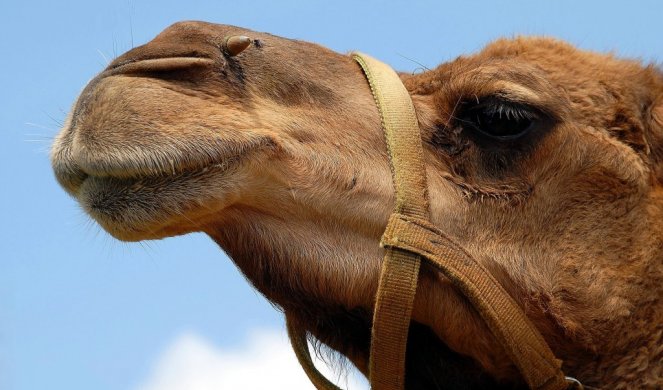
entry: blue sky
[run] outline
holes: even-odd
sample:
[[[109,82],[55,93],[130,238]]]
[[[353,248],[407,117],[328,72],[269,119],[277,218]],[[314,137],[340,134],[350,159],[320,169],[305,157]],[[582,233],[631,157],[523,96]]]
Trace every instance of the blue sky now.
[[[114,240],[91,221],[58,186],[51,173],[48,155],[49,146],[79,90],[114,56],[147,41],[174,21],[190,19],[237,25],[279,35],[313,41],[342,52],[358,49],[384,60],[399,70],[413,71],[422,64],[429,68],[462,54],[474,52],[496,37],[524,34],[548,35],[565,39],[585,49],[614,52],[622,56],[641,58],[646,61],[663,61],[663,3],[659,1],[612,2],[608,1],[474,1],[470,2],[248,1],[5,1],[0,8],[0,179],[0,379],[0,389],[20,390],[37,389],[133,389],[140,390],[238,388],[219,376],[246,373],[242,387],[259,388],[266,378],[281,388],[310,388],[285,353],[282,317],[247,283],[223,252],[207,237],[197,234],[151,242],[127,244]],[[276,373],[245,371],[252,358],[266,364],[285,363],[281,376],[293,377],[277,383]],[[194,379],[209,378],[206,383],[191,384]]]

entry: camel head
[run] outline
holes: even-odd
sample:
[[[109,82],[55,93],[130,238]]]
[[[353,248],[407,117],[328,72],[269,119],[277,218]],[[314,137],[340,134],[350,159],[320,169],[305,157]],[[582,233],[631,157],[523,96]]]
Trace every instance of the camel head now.
[[[295,314],[299,324],[366,373],[372,310],[383,251],[378,244],[394,202],[393,184],[378,111],[360,68],[351,57],[311,44],[235,27],[184,21],[168,27],[153,40],[118,57],[83,89],[52,149],[52,162],[58,181],[106,231],[120,240],[133,241],[160,238],[197,231],[205,232],[223,248],[252,283],[273,303]],[[460,58],[423,73],[400,75],[415,105],[424,146],[432,221],[486,267],[525,311],[563,363],[563,371],[586,384],[611,388],[663,385],[663,74],[654,67],[601,54],[580,51],[560,41],[540,37],[496,41],[477,54]],[[475,311],[444,277],[425,266],[420,276],[409,339],[406,382],[407,388],[510,387],[523,385],[517,371]]]

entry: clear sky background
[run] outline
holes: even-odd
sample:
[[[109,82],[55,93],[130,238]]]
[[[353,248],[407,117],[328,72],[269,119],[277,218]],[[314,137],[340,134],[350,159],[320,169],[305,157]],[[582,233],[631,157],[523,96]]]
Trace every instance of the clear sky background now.
[[[287,347],[281,315],[248,285],[229,259],[208,237],[198,234],[152,242],[125,244],[113,239],[90,220],[58,186],[51,173],[48,149],[72,102],[83,86],[115,56],[149,40],[174,21],[191,19],[237,25],[283,36],[316,42],[341,52],[361,49],[403,71],[415,71],[422,64],[429,68],[462,54],[474,52],[496,37],[524,34],[549,35],[565,39],[585,49],[611,52],[648,61],[663,61],[663,1],[439,1],[435,2],[319,1],[114,1],[2,1],[0,8],[0,389],[147,390],[256,389],[262,388],[311,389]]]

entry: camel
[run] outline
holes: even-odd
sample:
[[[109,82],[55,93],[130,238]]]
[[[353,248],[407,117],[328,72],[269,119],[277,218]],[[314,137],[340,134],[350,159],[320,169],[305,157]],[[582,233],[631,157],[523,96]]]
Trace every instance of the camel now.
[[[342,355],[367,375],[372,312],[383,250],[378,244],[394,203],[393,185],[379,114],[364,75],[351,57],[314,44],[234,27],[200,22],[179,22],[167,28],[153,40],[118,57],[83,89],[52,148],[52,163],[57,180],[108,233],[123,241],[156,239],[193,232],[206,232],[229,256],[250,282],[275,305],[289,312],[314,339]],[[612,388],[663,388],[663,73],[657,67],[604,54],[582,51],[555,39],[522,37],[493,41],[477,54],[461,57],[419,74],[399,74],[414,104],[423,142],[432,222],[464,248],[494,276],[536,326],[562,364],[563,371],[589,387]],[[423,265],[410,324],[406,369],[406,389],[520,388],[526,385],[473,307],[444,276]]]

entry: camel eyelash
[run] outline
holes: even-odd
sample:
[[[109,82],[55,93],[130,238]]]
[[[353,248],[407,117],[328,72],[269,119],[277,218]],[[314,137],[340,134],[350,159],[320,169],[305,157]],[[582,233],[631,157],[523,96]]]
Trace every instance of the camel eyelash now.
[[[475,133],[479,136],[499,141],[510,141],[518,139],[530,132],[540,121],[544,117],[539,110],[525,104],[513,102],[496,97],[491,97],[483,99],[479,99],[469,102],[464,103],[460,113],[457,118],[458,125],[470,132]]]
[[[539,119],[544,116],[541,110],[525,103],[516,102],[497,96],[491,96],[483,98],[474,98],[463,101],[460,105],[461,108],[457,119],[466,119],[470,113],[482,112],[487,115],[495,116],[502,119],[513,120],[534,120]]]
[[[473,108],[482,110],[485,114],[508,120],[512,120],[516,121],[523,120],[535,120],[539,117],[531,108],[519,104],[506,101],[499,102],[493,102],[485,104],[482,104]]]

